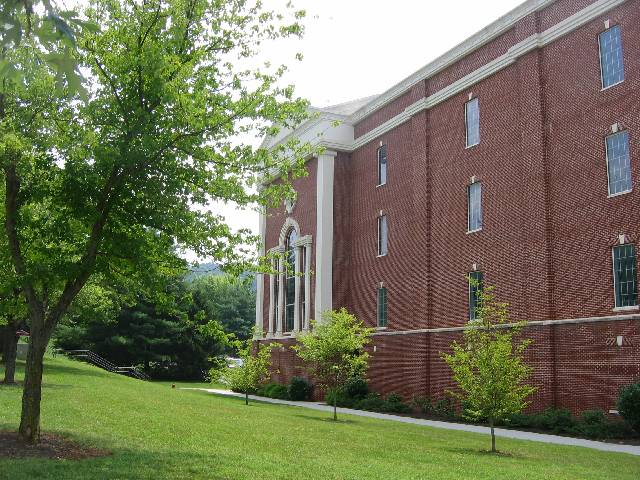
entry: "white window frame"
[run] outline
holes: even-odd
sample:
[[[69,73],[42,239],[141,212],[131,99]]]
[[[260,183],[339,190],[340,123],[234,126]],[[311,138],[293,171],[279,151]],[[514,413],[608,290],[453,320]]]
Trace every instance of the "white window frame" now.
[[[636,305],[624,306],[618,306],[617,297],[617,278],[616,274],[615,253],[615,249],[621,247],[627,246],[629,244],[627,243],[615,245],[611,248],[612,267],[613,283],[614,308],[613,311],[635,311],[640,309],[640,304],[636,303]],[[637,269],[637,257],[638,251],[636,247],[636,271]],[[638,280],[636,277],[636,288],[638,288]],[[636,301],[638,302],[638,297]]]
[[[624,51],[622,43],[622,29],[618,23],[609,27],[599,33],[597,41],[598,43],[598,52],[600,71],[601,87],[601,91],[604,91],[621,84],[624,83],[626,76],[624,70],[624,55],[623,58],[623,79],[615,83],[605,87],[604,84],[604,71],[602,63],[602,56],[601,35],[611,29],[618,27],[620,28],[620,42],[623,54],[624,54]]]
[[[482,231],[484,224],[483,212],[482,207],[482,183],[479,181],[477,181],[467,185],[466,193],[467,199],[467,234],[475,233]],[[471,186],[478,184],[480,188],[480,223],[480,227],[472,230],[471,227],[471,213],[472,209],[471,200]]]
[[[377,217],[377,257],[385,257],[388,253],[388,222],[387,215],[383,214]],[[385,226],[386,244],[385,246],[386,248],[384,252],[382,250],[382,229],[383,221]]]
[[[465,149],[471,148],[480,144],[481,139],[480,130],[480,116],[479,97],[474,97],[467,101],[464,105],[465,130]],[[478,138],[476,142],[472,144],[469,143],[469,123],[468,114],[467,109],[468,111],[468,105],[472,102],[477,102],[478,122]]]
[[[377,187],[383,186],[387,184],[388,170],[388,152],[387,145],[383,144],[377,148],[376,152],[377,160]],[[385,152],[385,158],[386,162],[385,167],[385,177],[384,182],[381,182],[381,162],[380,153],[384,150]]]
[[[631,183],[631,188],[626,190],[614,193],[611,193],[611,181],[609,171],[609,155],[608,138],[627,132],[628,147],[629,157],[629,163],[631,164],[631,140],[628,130],[618,130],[620,131],[606,135],[604,139],[605,149],[606,170],[607,176],[607,185],[608,197],[611,198],[630,193],[633,191],[633,181],[631,165],[630,166],[629,170]]]

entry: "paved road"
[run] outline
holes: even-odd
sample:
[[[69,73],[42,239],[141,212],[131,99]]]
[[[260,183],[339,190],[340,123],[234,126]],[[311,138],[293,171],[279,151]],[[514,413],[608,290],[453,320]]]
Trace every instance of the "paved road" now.
[[[640,446],[609,443],[576,438],[530,432],[496,428],[496,436],[500,437],[563,445],[577,446],[605,451],[625,453],[640,456]],[[490,434],[489,428],[482,426],[439,421],[420,419],[402,416],[342,408],[337,408],[339,413],[399,422],[424,426],[485,434]],[[263,402],[300,407],[321,411],[332,412],[334,408],[323,403],[288,401],[250,395],[249,399]],[[212,394],[244,398],[244,395],[226,390],[198,388],[193,390],[202,390]]]

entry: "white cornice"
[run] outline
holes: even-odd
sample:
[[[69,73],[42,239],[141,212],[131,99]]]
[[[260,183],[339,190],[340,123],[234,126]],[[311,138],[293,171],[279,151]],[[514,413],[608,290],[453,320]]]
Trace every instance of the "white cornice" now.
[[[543,9],[557,0],[528,0],[452,49],[428,64],[421,69],[392,87],[377,98],[354,113],[350,118],[356,123],[404,93],[416,84],[440,72],[511,29],[518,21],[530,14]]]
[[[351,150],[356,149],[405,122],[417,113],[425,109],[430,109],[451,97],[469,88],[514,63],[520,57],[535,49],[540,48],[552,42],[589,22],[611,9],[625,2],[627,0],[599,0],[540,34],[533,35],[514,45],[504,54],[430,96],[423,98],[412,104],[399,114],[354,140]],[[353,123],[357,122],[353,116],[349,119]]]
[[[302,141],[340,151],[353,151],[405,122],[421,111],[432,108],[514,63],[522,56],[538,48],[543,47],[600,16],[615,7],[622,4],[627,0],[598,0],[539,34],[534,34],[509,48],[507,52],[444,88],[411,104],[402,112],[357,138],[353,137],[353,126],[360,120],[381,106],[391,101],[417,82],[430,76],[454,63],[510,28],[520,19],[533,12],[546,7],[556,0],[530,0],[525,3],[391,89],[384,93],[349,117],[334,115],[330,118],[324,113],[309,121],[280,140],[267,145],[272,146],[295,136]],[[336,120],[341,122],[337,127],[332,124]]]

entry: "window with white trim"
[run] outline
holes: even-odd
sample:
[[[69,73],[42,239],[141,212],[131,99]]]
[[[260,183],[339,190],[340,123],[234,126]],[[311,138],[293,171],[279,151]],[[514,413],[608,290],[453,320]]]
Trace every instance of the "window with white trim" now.
[[[481,182],[476,182],[471,184],[467,187],[468,213],[468,232],[474,232],[482,229],[482,197]]]
[[[386,185],[387,181],[387,146],[382,144],[377,150],[377,155],[378,177],[378,186]]]
[[[296,271],[296,265],[297,259],[296,248],[292,245],[297,239],[297,233],[295,229],[291,229],[286,237],[285,250],[285,259],[286,263],[285,276],[285,289],[284,293],[285,301],[285,314],[284,331],[289,332],[294,329],[295,303]]]
[[[620,25],[616,25],[599,34],[599,47],[602,87],[604,89],[620,83],[624,81],[624,68],[621,33]]]
[[[483,288],[483,276],[482,272],[478,271],[473,271],[468,274],[468,293],[469,315],[469,320],[471,321],[477,319],[477,311],[480,304],[479,297],[480,293]]]
[[[383,256],[387,255],[388,249],[388,234],[387,215],[382,215],[378,217],[378,256]]]
[[[628,192],[632,190],[632,184],[630,160],[629,135],[628,131],[621,131],[606,137],[606,154],[609,196]]]
[[[633,307],[638,305],[637,282],[637,267],[636,250],[633,244],[616,245],[613,249],[613,264],[615,303],[615,308]]]
[[[480,119],[478,98],[477,97],[466,102],[465,107],[466,142],[466,148],[471,147],[480,143],[480,127],[479,123]]]
[[[377,313],[377,327],[387,327],[387,289],[384,287],[379,287],[378,290]]]

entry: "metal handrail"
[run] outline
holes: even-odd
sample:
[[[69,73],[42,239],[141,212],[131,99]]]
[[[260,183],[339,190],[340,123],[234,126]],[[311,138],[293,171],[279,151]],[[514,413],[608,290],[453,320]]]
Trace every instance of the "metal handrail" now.
[[[140,371],[134,366],[117,366],[108,360],[89,350],[69,350],[57,349],[57,351],[73,358],[83,359],[107,371],[129,376],[138,379],[147,381],[151,379],[146,374]]]

